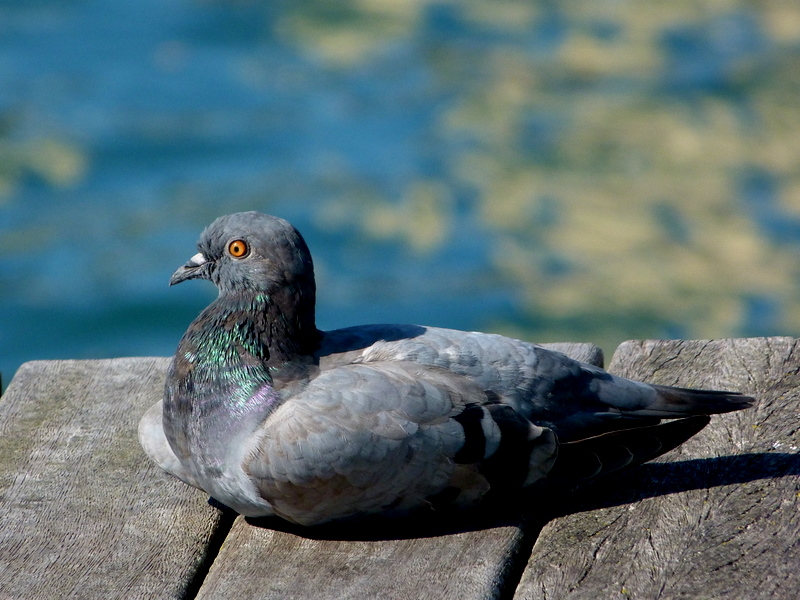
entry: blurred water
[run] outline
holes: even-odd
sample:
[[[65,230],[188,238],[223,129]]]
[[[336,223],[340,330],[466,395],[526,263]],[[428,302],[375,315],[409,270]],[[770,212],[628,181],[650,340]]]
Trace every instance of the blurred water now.
[[[320,290],[319,323],[324,329],[371,321],[396,321],[499,331],[542,341],[591,340],[610,350],[627,338],[798,334],[799,319],[800,167],[800,8],[777,1],[744,8],[737,3],[676,2],[649,7],[632,1],[576,2],[379,0],[278,2],[203,0],[4,0],[0,2],[0,366],[6,384],[20,362],[35,359],[169,355],[189,321],[215,295],[210,285],[198,281],[167,289],[169,274],[191,255],[200,230],[218,214],[254,209],[285,216],[304,233],[315,256]]]

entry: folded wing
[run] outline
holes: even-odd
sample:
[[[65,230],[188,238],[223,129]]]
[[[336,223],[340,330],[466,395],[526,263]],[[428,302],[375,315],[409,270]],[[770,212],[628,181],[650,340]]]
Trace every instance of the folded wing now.
[[[378,362],[343,366],[322,373],[301,392],[286,400],[260,429],[244,469],[278,515],[301,524],[311,524],[351,515],[395,510],[406,511],[447,500],[468,503],[476,501],[493,485],[524,485],[546,475],[555,459],[557,443],[551,431],[533,424],[467,378],[439,368],[408,362]]]

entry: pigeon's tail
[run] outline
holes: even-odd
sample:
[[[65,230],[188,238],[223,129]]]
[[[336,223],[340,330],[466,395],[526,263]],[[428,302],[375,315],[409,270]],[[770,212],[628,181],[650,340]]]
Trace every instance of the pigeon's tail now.
[[[548,483],[559,485],[573,485],[629,467],[641,464],[659,456],[675,448],[703,429],[710,421],[709,416],[694,416],[649,426],[615,431],[576,441],[560,443],[555,463],[548,475]]]
[[[646,406],[632,411],[627,415],[638,417],[679,418],[696,415],[707,415],[731,412],[751,407],[754,401],[752,397],[733,392],[701,390],[655,385],[650,386],[656,391],[656,398]]]

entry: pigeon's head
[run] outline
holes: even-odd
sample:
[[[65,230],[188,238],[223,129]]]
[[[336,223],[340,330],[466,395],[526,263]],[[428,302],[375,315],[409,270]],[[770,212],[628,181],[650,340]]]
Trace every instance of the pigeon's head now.
[[[249,291],[275,294],[280,291],[292,290],[313,299],[315,285],[312,259],[307,246],[299,232],[289,222],[276,217],[256,212],[244,212],[219,217],[202,232],[198,245],[199,252],[173,274],[170,280],[170,286],[191,279],[208,279],[218,287],[221,295]]]

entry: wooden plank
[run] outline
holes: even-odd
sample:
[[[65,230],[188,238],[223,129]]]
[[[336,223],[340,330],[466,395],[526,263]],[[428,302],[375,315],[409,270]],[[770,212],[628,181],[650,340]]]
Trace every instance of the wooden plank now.
[[[714,417],[710,426],[657,464],[649,464],[556,501],[564,504],[558,517],[547,524],[536,542],[515,597],[521,599],[592,599],[597,598],[680,599],[767,598],[794,600],[800,589],[800,454],[800,353],[797,340],[789,337],[708,341],[627,342],[618,348],[609,369],[624,376],[662,384],[736,390],[756,396],[758,405],[747,411]]]
[[[521,516],[512,510],[482,518],[469,514],[394,525],[378,521],[364,525],[345,525],[313,530],[284,526],[277,520],[261,522],[264,527],[256,527],[240,517],[225,541],[198,596],[198,600],[217,598],[344,599],[380,598],[384,599],[435,598],[481,599],[497,597],[506,586],[516,584],[520,548],[526,547]],[[590,344],[557,344],[550,347],[585,361],[602,364],[602,351]]]
[[[204,498],[183,484],[166,476],[148,460],[137,441],[137,424],[144,411],[162,395],[167,358],[132,358],[116,360],[31,362],[20,367],[0,403],[0,598],[50,599],[57,598],[182,598],[198,586],[208,549],[215,546],[214,534],[228,531],[219,512],[207,505]]]
[[[317,539],[302,531],[288,532],[256,527],[239,517],[198,595],[198,599],[235,597],[288,599],[299,598],[352,599],[375,598],[493,598],[506,579],[508,562],[514,558],[521,541],[518,525],[495,526],[485,530],[457,532],[435,537],[423,537],[431,533],[418,530],[413,534],[423,536],[403,538],[400,532],[395,538],[382,540],[357,539],[364,530],[342,531],[342,539]]]
[[[593,344],[589,343],[549,343],[547,344],[542,344],[542,346],[551,350],[557,351],[567,355],[576,360],[602,367],[604,364],[604,356],[602,350]]]

